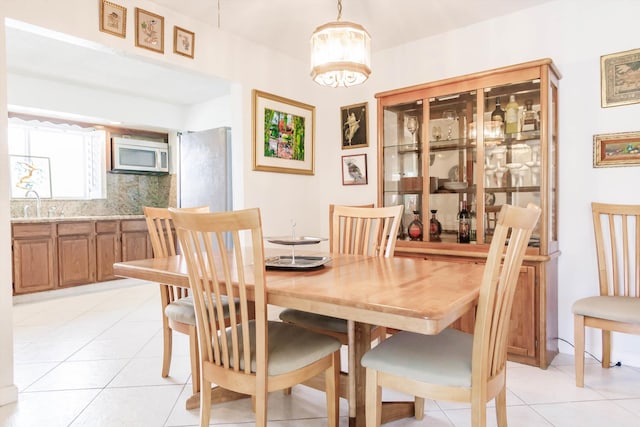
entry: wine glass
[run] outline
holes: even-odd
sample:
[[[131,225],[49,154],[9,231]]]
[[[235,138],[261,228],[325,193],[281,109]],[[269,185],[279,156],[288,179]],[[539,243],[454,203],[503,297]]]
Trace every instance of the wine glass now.
[[[412,138],[412,144],[417,144],[417,139],[416,130],[417,132],[419,126],[418,122],[418,118],[415,116],[408,116],[406,125],[407,129],[410,133]]]

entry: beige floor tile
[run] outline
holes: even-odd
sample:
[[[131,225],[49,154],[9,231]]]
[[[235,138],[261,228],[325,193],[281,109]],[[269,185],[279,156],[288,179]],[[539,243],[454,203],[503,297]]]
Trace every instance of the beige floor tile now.
[[[27,388],[27,391],[45,391],[54,390],[77,389],[104,388],[111,381],[112,381],[128,362],[125,358],[117,360],[101,360],[89,361],[63,362],[49,372],[40,379]]]
[[[636,427],[640,424],[638,417],[633,417],[632,413],[610,401],[592,401],[588,402],[574,402],[553,404],[535,405],[532,406],[535,411],[540,414],[551,423],[554,427],[621,427]]]

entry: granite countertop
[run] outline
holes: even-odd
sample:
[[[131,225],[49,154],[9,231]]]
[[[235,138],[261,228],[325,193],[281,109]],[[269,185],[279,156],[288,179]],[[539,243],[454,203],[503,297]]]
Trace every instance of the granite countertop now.
[[[145,219],[144,215],[108,215],[106,216],[79,216],[57,217],[49,217],[27,218],[11,218],[11,223],[35,223],[58,222],[90,221],[105,220],[115,220],[138,219]]]

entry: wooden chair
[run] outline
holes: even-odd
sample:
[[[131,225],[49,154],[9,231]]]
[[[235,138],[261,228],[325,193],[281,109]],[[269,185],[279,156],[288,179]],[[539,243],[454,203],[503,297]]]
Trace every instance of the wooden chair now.
[[[192,300],[186,289],[171,285],[159,284],[161,296],[161,303],[163,327],[163,354],[162,377],[167,377],[169,373],[172,355],[172,343],[173,331],[179,332],[189,336],[189,345],[192,379],[192,386],[194,394],[200,391],[197,339],[195,320],[195,311]],[[177,240],[168,208],[142,207],[145,217],[154,255],[155,258],[173,256],[177,254]],[[186,208],[194,212],[209,212],[209,207]]]
[[[599,328],[602,332],[602,368],[609,368],[611,361],[611,331],[618,332],[640,334],[640,205],[629,205],[592,203],[592,210],[595,235],[600,295],[577,300],[573,305],[574,323],[576,386],[584,387],[584,365],[585,327]]]
[[[336,206],[332,205],[330,221],[331,253],[342,253],[384,257],[393,256],[394,252],[403,209],[401,205],[397,206],[376,208],[370,207]],[[348,367],[356,366],[349,339],[353,336],[354,323],[347,320],[293,309],[286,309],[279,314],[282,321],[305,327],[311,330],[338,338],[342,344],[348,346]],[[349,417],[355,417],[355,401],[352,397],[355,393],[355,377],[348,375],[347,380],[348,384],[346,396],[349,403]],[[374,329],[371,339],[384,338],[387,329],[379,327]]]
[[[498,425],[506,427],[506,372],[507,352],[506,348],[512,302],[524,254],[534,227],[540,214],[540,209],[532,205],[526,208],[503,205],[494,233],[482,279],[474,333],[468,334],[455,329],[449,328],[437,335],[425,335],[403,331],[391,336],[366,353],[362,359],[362,365],[366,367],[366,423],[368,427],[379,426],[381,422],[381,388],[386,387],[416,396],[416,418],[421,419],[424,413],[424,398],[467,402],[471,404],[472,427],[486,426],[486,402],[495,398]]]
[[[338,426],[338,380],[340,365],[340,342],[334,338],[281,322],[267,321],[266,283],[262,228],[259,209],[217,213],[193,213],[170,209],[188,269],[190,286],[194,298],[201,368],[200,425],[209,426],[212,383],[232,391],[251,395],[255,408],[257,426],[266,426],[268,392],[285,389],[323,373],[325,378],[329,426]],[[230,317],[240,319],[239,323],[228,328],[223,319],[223,299],[224,295],[239,300],[239,305],[229,304]],[[225,248],[224,237],[227,233],[231,235],[231,250]],[[241,237],[250,240],[251,248],[241,248]],[[255,310],[255,320],[250,320],[253,310]],[[249,298],[254,301],[254,309]]]

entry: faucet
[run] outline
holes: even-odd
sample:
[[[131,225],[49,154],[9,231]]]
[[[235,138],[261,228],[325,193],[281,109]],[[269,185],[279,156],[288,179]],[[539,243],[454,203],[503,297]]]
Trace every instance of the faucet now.
[[[41,202],[39,194],[38,194],[35,190],[31,189],[25,193],[25,198],[28,198],[30,194],[34,195],[36,199],[36,217],[40,218],[41,216]]]

